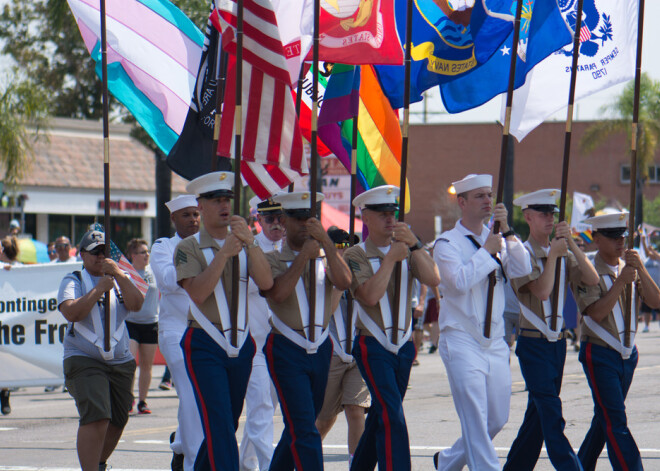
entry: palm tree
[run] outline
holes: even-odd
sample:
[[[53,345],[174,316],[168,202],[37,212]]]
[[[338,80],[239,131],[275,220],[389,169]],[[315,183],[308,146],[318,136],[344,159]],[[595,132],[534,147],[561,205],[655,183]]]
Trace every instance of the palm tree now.
[[[660,140],[660,82],[652,80],[647,74],[643,72],[641,79],[638,130],[637,155],[637,177],[635,215],[635,228],[643,222],[643,189],[648,173],[649,166],[653,164]],[[588,128],[581,140],[580,147],[583,152],[591,152],[611,135],[625,132],[629,146],[631,138],[634,91],[634,81],[630,81],[621,94],[611,104],[604,106],[601,112],[614,114],[615,119],[599,121]]]
[[[45,93],[34,85],[32,81],[19,77],[19,73],[15,72],[6,80],[7,86],[0,85],[0,177],[6,189],[14,189],[29,168],[32,156],[34,142],[42,136],[42,131],[47,124],[48,114],[48,101]]]

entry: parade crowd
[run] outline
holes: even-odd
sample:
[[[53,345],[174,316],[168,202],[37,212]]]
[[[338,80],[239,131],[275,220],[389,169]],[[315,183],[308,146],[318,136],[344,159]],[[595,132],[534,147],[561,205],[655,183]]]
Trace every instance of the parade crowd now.
[[[260,231],[256,235],[245,219],[232,213],[234,174],[214,171],[189,182],[186,194],[167,202],[176,235],[156,240],[150,249],[145,239],[131,239],[125,254],[149,287],[144,295],[118,263],[104,256],[105,234],[98,229],[85,232],[77,250],[84,267],[63,278],[58,295],[58,308],[70,324],[64,342],[64,382],[81,415],[76,446],[83,471],[105,470],[131,413],[150,414],[147,397],[156,346],[168,363],[161,387],[175,387],[179,400],[178,427],[171,437],[172,470],[319,471],[323,469],[322,441],[343,410],[347,426],[350,470],[410,471],[411,455],[403,403],[411,373],[427,329],[431,352],[440,352],[462,430],[454,445],[433,456],[433,470],[502,470],[492,440],[508,421],[511,392],[510,350],[513,340],[528,394],[527,411],[503,468],[508,471],[534,470],[544,442],[550,461],[556,470],[593,470],[605,445],[613,470],[643,470],[640,453],[628,427],[624,403],[637,362],[637,315],[625,316],[629,305],[635,314],[639,298],[648,313],[660,308],[660,291],[637,251],[625,249],[629,213],[615,210],[585,220],[592,228],[596,252],[586,255],[565,221],[557,221],[559,190],[542,189],[514,199],[529,227],[529,238],[523,242],[508,223],[508,210],[502,203],[493,205],[492,176],[471,174],[453,183],[461,219],[434,242],[424,246],[407,224],[398,221],[399,189],[391,184],[373,188],[353,199],[366,228],[363,240],[336,227],[325,230],[318,219],[308,191],[294,191],[251,202]],[[576,454],[566,435],[560,395],[567,345],[573,338],[595,403],[592,424]],[[53,243],[54,263],[68,262],[72,242],[62,236]],[[568,329],[563,307],[572,298],[580,318],[576,329]],[[273,416],[279,405],[285,429],[273,449]],[[11,264],[11,245],[3,242],[3,262]],[[236,434],[243,410],[246,424],[239,444]],[[109,303],[110,332],[104,332],[105,302]],[[139,362],[137,403],[133,395],[137,357]],[[9,391],[2,390],[2,414],[9,405]],[[643,240],[648,256],[660,258]],[[110,340],[109,352],[103,343],[106,333]]]

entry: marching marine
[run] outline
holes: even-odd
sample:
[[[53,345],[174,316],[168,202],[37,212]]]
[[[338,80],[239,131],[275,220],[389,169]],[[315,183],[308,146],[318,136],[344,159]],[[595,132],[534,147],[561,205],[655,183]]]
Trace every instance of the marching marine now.
[[[194,469],[237,470],[239,465],[239,456],[235,433],[237,429],[256,347],[249,333],[248,318],[246,310],[248,276],[252,277],[259,288],[267,290],[273,286],[271,272],[263,253],[243,218],[232,214],[232,205],[234,174],[229,172],[213,172],[194,179],[187,186],[187,191],[197,196],[203,226],[198,233],[185,239],[178,244],[174,260],[179,285],[187,292],[191,300],[188,317],[188,327],[181,342],[184,353],[188,375],[192,384],[204,433],[204,439],[197,456]],[[233,290],[232,275],[232,257],[238,257],[239,284],[237,292]],[[238,311],[236,325],[232,325],[230,308],[233,296],[237,296]],[[237,343],[232,342],[232,329],[236,331]]]
[[[275,280],[271,289],[261,289],[272,312],[272,332],[268,335],[264,351],[269,371],[278,395],[285,427],[271,460],[270,471],[292,470],[303,471],[321,471],[323,467],[322,443],[315,422],[323,403],[332,351],[332,343],[328,336],[328,325],[332,314],[331,301],[333,286],[342,291],[350,286],[350,272],[318,219],[314,218],[316,210],[312,212],[310,191],[279,194],[273,197],[273,201],[281,203],[285,216],[286,241],[280,252],[272,251],[267,256]],[[310,260],[314,264],[315,299],[309,299],[310,285]],[[323,194],[317,193],[317,202],[323,200]]]
[[[440,281],[438,270],[430,256],[405,223],[396,221],[395,213],[398,209],[399,187],[384,185],[367,191],[354,198],[353,205],[361,209],[363,223],[368,227],[369,235],[364,242],[346,250],[344,258],[348,263],[353,276],[351,290],[358,304],[357,334],[353,345],[353,355],[371,394],[372,402],[365,424],[365,430],[360,440],[351,465],[353,471],[373,470],[377,463],[380,470],[403,471],[411,469],[410,445],[402,403],[406,392],[415,351],[411,338],[412,330],[411,290],[414,277],[424,284],[436,287]],[[401,262],[401,285],[396,287],[394,270],[397,262]],[[398,324],[393,325],[394,311],[398,311]],[[395,290],[399,290],[399,303],[395,305]]]
[[[546,189],[523,195],[512,202],[520,207],[530,230],[529,238],[524,244],[530,255],[533,271],[524,277],[512,279],[512,284],[518,296],[521,311],[520,328],[516,351],[528,392],[528,403],[523,422],[509,452],[504,470],[509,471],[534,469],[544,441],[551,462],[556,470],[577,471],[583,469],[564,432],[565,422],[563,418],[560,395],[566,352],[566,334],[562,313],[569,283],[580,283],[590,286],[598,284],[598,275],[584,254],[577,246],[572,238],[568,224],[564,221],[555,224],[555,215],[558,211],[556,200],[561,190]],[[557,311],[553,328],[553,295],[557,295]],[[561,268],[559,285],[555,287],[555,273],[558,263]],[[555,235],[550,243],[550,236],[554,229]]]
[[[584,223],[591,224],[595,242],[598,248],[594,264],[600,280],[596,286],[578,285],[575,291],[578,307],[582,313],[580,361],[587,377],[592,393],[595,414],[578,454],[585,471],[593,471],[605,442],[608,450],[608,457],[614,470],[638,471],[643,469],[640,453],[628,426],[624,402],[632,381],[639,355],[634,344],[637,323],[635,290],[639,293],[643,301],[654,310],[660,307],[660,291],[648,273],[637,252],[625,249],[625,239],[629,215],[626,211],[588,218]],[[632,306],[630,329],[626,326],[624,314],[627,300]],[[627,299],[626,285],[632,283],[631,301]],[[630,338],[626,346],[626,333]]]

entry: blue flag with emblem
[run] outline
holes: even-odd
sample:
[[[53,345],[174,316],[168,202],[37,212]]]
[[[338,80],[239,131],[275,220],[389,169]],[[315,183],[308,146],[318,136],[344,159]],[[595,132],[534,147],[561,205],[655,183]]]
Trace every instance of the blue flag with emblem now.
[[[516,68],[515,87],[517,88],[524,84],[527,74],[537,64],[549,55],[568,44],[572,41],[572,32],[563,18],[556,0],[524,0],[521,22]],[[451,113],[458,113],[482,105],[497,95],[506,91],[509,79],[510,57],[513,40],[513,30],[498,50],[493,54],[487,62],[453,81],[441,84],[440,89],[445,108]],[[515,9],[515,2],[511,7]]]
[[[512,31],[514,16],[511,12],[515,5],[514,0],[476,0],[473,7],[467,7],[468,2],[458,2],[463,6],[457,7],[447,0],[416,0],[413,5],[412,36],[411,103],[421,101],[423,91],[466,74],[488,60]],[[383,90],[395,109],[403,107],[404,79],[404,66],[375,66]],[[395,11],[399,36],[404,41],[406,36],[407,0],[395,0]]]

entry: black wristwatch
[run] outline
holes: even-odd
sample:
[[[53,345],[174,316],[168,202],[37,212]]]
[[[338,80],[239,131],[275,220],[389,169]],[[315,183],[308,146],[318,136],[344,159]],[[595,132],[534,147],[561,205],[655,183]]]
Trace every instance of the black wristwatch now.
[[[415,252],[413,251],[423,248],[423,244],[418,240],[416,243],[416,244],[409,248],[410,253],[411,252]]]
[[[512,229],[510,229],[510,230],[504,233],[502,233],[502,237],[505,238],[509,236],[515,236],[516,234],[514,230]]]

